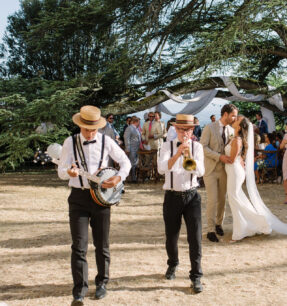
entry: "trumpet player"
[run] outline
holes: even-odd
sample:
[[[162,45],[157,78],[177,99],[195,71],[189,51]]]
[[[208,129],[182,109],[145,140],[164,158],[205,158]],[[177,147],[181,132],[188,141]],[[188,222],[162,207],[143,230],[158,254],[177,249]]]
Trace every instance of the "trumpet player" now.
[[[178,241],[181,225],[182,216],[186,224],[187,234],[187,239],[189,246],[189,254],[191,265],[191,269],[189,273],[189,277],[191,281],[191,286],[196,294],[203,290],[200,280],[202,276],[201,261],[201,243],[202,235],[201,212],[201,198],[197,190],[198,185],[197,178],[203,176],[204,172],[204,158],[202,145],[198,142],[192,141],[191,138],[195,125],[193,115],[181,114],[176,114],[176,120],[173,124],[176,130],[177,136],[175,140],[164,143],[159,153],[158,160],[158,172],[165,175],[165,182],[163,186],[165,193],[163,207],[163,216],[165,225],[167,260],[168,267],[164,277],[169,280],[176,278],[176,271],[179,264],[178,247]]]

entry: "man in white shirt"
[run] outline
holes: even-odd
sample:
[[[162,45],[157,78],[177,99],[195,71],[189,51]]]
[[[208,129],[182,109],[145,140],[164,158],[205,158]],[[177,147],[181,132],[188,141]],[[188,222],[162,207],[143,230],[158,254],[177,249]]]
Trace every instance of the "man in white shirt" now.
[[[166,249],[168,257],[168,268],[165,275],[166,279],[174,279],[176,270],[179,263],[178,252],[178,241],[181,225],[181,220],[183,215],[186,224],[191,268],[189,276],[194,290],[197,294],[203,290],[200,280],[202,276],[201,261],[201,239],[202,235],[201,230],[201,198],[197,190],[198,185],[197,178],[204,174],[204,163],[203,150],[201,144],[190,139],[192,135],[194,127],[194,117],[191,115],[177,114],[174,126],[178,135],[175,140],[163,143],[158,159],[158,170],[160,174],[165,174],[165,182],[163,186],[165,193],[163,208],[163,215],[165,224],[166,242]],[[190,157],[196,162],[196,167],[193,171],[188,171],[183,168],[183,163],[184,159],[183,154],[187,153],[188,150]]]
[[[110,212],[110,207],[104,207],[95,203],[90,193],[90,186],[88,180],[84,177],[79,176],[79,168],[85,170],[78,150],[73,144],[73,136],[69,136],[64,142],[58,169],[58,174],[61,179],[68,180],[71,191],[68,201],[69,205],[69,217],[72,240],[72,246],[71,265],[74,285],[73,290],[73,295],[74,299],[71,305],[83,305],[83,300],[88,290],[88,264],[86,258],[88,243],[88,228],[90,223],[92,230],[93,242],[96,249],[96,261],[98,273],[95,278],[96,288],[95,299],[102,299],[106,294],[106,285],[109,279],[109,265],[110,261],[109,244]],[[87,105],[81,108],[80,112],[73,116],[73,122],[80,127],[81,132],[78,138],[86,163],[86,170],[91,174],[95,173],[98,169],[107,167],[109,156],[113,159],[120,165],[120,169],[116,176],[110,178],[102,183],[102,188],[111,188],[117,185],[120,181],[124,181],[129,173],[131,167],[130,162],[123,150],[109,136],[98,133],[98,130],[106,125],[106,120],[101,115],[100,110],[96,107]]]

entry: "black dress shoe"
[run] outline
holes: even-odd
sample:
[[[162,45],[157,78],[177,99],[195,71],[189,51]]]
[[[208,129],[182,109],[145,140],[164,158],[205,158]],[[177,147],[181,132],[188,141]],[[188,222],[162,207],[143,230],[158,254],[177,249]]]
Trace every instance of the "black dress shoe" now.
[[[207,238],[212,242],[219,242],[219,241],[215,233],[216,232],[208,232],[207,234]]]
[[[79,297],[81,298],[74,298],[74,299],[71,304],[71,306],[83,306],[84,305],[83,300],[83,298]]]
[[[221,236],[224,236],[224,232],[221,225],[216,225],[215,228],[217,234]]]
[[[200,281],[200,279],[194,279],[196,280],[192,281],[192,285],[191,286],[193,289],[195,293],[199,293],[203,291],[203,287]]]
[[[177,266],[169,266],[165,274],[165,278],[169,280],[175,279],[176,278],[175,273],[177,269]]]
[[[96,287],[95,298],[97,299],[101,299],[105,297],[107,292],[105,285],[106,284],[102,284],[97,286]]]

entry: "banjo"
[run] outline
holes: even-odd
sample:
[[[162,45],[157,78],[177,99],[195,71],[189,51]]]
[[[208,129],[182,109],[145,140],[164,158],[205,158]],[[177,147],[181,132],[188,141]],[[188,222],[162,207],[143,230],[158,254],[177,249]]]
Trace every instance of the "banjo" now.
[[[90,192],[93,199],[98,205],[106,207],[110,207],[114,205],[118,205],[122,195],[124,192],[124,185],[121,181],[115,186],[111,188],[102,188],[101,186],[102,182],[108,179],[113,176],[117,175],[118,171],[114,168],[110,167],[105,167],[107,168],[99,169],[95,174],[91,174],[84,170],[79,168],[79,175],[86,178],[90,181]],[[49,145],[46,152],[43,152],[40,150],[37,151],[34,157],[34,161],[35,163],[39,161],[43,164],[49,162],[59,165],[59,159],[61,154],[62,148],[61,144],[54,143]]]

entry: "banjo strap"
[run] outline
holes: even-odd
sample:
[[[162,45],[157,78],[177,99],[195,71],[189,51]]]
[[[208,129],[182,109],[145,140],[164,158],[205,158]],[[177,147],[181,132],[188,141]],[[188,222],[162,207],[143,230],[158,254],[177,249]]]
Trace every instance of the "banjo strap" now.
[[[100,169],[102,164],[104,153],[105,139],[105,134],[102,134],[102,140],[101,155],[99,164],[98,169]]]
[[[73,145],[75,162],[77,166],[78,167],[79,167],[79,163],[77,159],[77,152],[78,150],[78,154],[81,161],[81,164],[85,171],[88,172],[88,169],[84,153],[82,145],[80,140],[80,136],[78,133],[77,135],[73,135]],[[102,164],[104,154],[105,136],[103,133],[102,138],[101,155],[99,163],[98,169],[100,169]],[[83,183],[82,178],[83,177],[79,176],[81,187],[83,190]],[[88,181],[91,186],[91,183],[88,179]]]
[[[78,168],[79,168],[79,164],[77,159],[76,146],[76,139],[77,135],[76,134],[72,136],[73,144],[73,148],[75,163]],[[82,190],[83,188],[83,181],[81,176],[79,176],[80,183]]]

